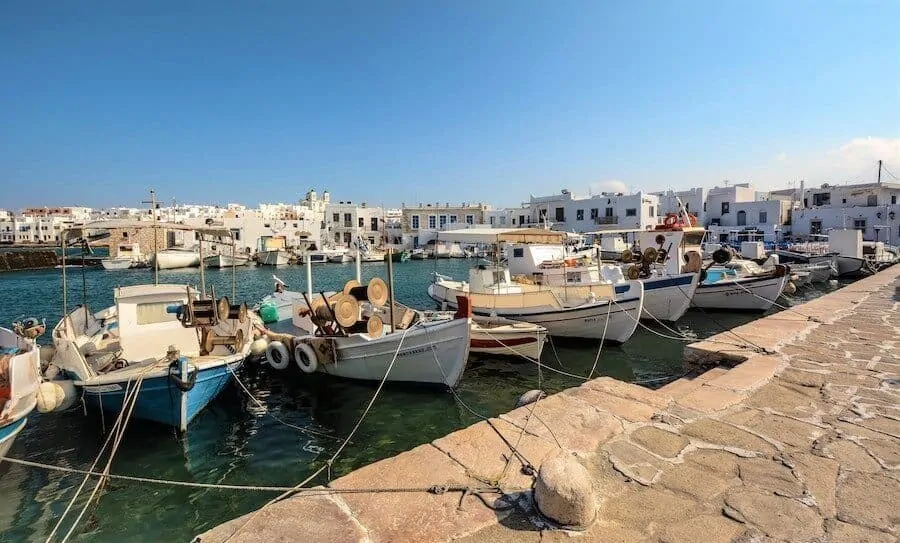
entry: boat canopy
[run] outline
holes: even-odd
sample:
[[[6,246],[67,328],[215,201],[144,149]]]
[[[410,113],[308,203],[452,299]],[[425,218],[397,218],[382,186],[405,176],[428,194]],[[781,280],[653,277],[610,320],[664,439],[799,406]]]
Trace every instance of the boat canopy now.
[[[221,227],[197,226],[168,222],[126,219],[113,219],[111,220],[95,221],[80,225],[74,226],[65,230],[64,236],[66,240],[84,237],[88,231],[107,231],[115,229],[142,229],[153,228],[184,231],[193,231],[205,236],[232,238],[232,233],[230,229]]]
[[[582,234],[586,236],[589,235],[597,236],[606,235],[617,235],[635,233],[656,232],[665,231],[663,230],[648,229],[634,228],[629,229],[607,229],[589,232],[585,232]],[[695,227],[690,227],[686,226],[684,227],[679,227],[675,230],[686,232],[706,232],[705,228],[701,226]]]
[[[567,232],[534,228],[530,229],[471,228],[467,229],[448,230],[437,232],[437,240],[461,243],[498,243],[502,242],[515,243],[538,243],[559,244],[563,243],[567,236]]]

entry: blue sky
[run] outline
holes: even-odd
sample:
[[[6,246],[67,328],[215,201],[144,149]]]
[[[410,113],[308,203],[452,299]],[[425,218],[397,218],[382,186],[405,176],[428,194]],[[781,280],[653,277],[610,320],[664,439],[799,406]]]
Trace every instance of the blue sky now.
[[[870,179],[876,157],[900,169],[900,1],[645,1],[610,3],[596,1],[276,2],[160,2],[134,6],[129,2],[26,2],[5,0],[0,11],[0,184],[24,190],[2,190],[0,209],[34,205],[138,205],[152,185],[163,199],[217,203],[297,200],[308,188],[327,189],[338,199],[390,204],[444,201],[484,201],[504,206],[564,188],[580,193],[607,188],[655,190],[748,181],[767,188],[805,177],[813,182]]]

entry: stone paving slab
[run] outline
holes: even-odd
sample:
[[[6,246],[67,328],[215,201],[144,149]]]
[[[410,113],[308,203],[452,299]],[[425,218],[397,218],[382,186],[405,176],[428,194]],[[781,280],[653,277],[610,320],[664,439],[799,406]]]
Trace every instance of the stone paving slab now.
[[[743,340],[727,332],[686,348],[685,362],[713,369],[708,373],[680,380],[654,391],[604,377],[462,430],[392,458],[367,466],[331,483],[337,489],[453,484],[479,486],[500,476],[500,485],[527,485],[531,478],[523,464],[535,465],[559,447],[575,453],[599,491],[598,519],[582,533],[558,529],[536,512],[528,492],[518,492],[501,501],[456,493],[339,494],[297,497],[234,520],[199,536],[200,541],[411,541],[520,542],[537,541],[760,542],[805,541],[821,543],[898,541],[900,526],[900,265],[815,300],[735,329]],[[521,458],[513,457],[504,476],[512,440],[520,443]]]

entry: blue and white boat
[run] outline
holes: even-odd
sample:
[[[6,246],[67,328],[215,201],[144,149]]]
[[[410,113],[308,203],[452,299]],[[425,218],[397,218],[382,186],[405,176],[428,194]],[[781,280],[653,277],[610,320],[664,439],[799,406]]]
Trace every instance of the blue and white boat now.
[[[214,325],[202,330],[185,325],[183,316],[190,301],[198,299],[198,293],[186,285],[158,284],[115,288],[115,305],[97,313],[91,313],[87,306],[82,306],[69,313],[53,330],[53,341],[56,351],[50,363],[71,379],[86,404],[115,414],[127,406],[131,395],[137,393],[131,417],[168,424],[184,432],[193,418],[224,389],[249,352],[252,324],[245,310],[243,318],[224,318]]]
[[[12,445],[15,438],[26,425],[28,416],[35,408],[38,388],[41,382],[39,348],[34,341],[5,328],[0,328],[0,457],[5,456]]]

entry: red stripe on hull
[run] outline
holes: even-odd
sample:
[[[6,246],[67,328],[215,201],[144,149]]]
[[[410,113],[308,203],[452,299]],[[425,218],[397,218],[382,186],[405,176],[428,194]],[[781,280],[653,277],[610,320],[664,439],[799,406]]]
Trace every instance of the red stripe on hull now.
[[[513,338],[505,340],[487,339],[478,339],[472,338],[469,345],[473,348],[495,348],[510,347],[534,343],[538,340],[534,337],[527,337],[523,338]]]

